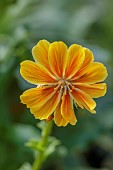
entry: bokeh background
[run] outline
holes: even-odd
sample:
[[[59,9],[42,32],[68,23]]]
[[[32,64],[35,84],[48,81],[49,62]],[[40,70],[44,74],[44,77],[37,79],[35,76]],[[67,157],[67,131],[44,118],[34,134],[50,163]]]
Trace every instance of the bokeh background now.
[[[52,154],[44,164],[43,170],[113,170],[113,0],[0,0],[0,170],[30,170],[30,166],[34,159],[34,154],[33,150],[25,146],[25,143],[31,138],[38,138],[41,130],[36,126],[37,122],[26,107],[20,103],[19,97],[22,92],[32,86],[22,79],[19,72],[20,62],[26,59],[32,60],[31,49],[40,39],[46,39],[51,42],[62,40],[69,46],[73,43],[77,43],[89,48],[94,52],[95,60],[104,63],[108,70],[109,75],[106,81],[108,85],[107,94],[102,98],[96,100],[97,104],[97,114],[93,115],[85,110],[84,111],[78,110],[76,114],[78,121],[76,126],[69,125],[64,128],[60,128],[55,125],[54,126],[52,135],[58,138],[61,142],[60,146],[57,147],[57,151]]]

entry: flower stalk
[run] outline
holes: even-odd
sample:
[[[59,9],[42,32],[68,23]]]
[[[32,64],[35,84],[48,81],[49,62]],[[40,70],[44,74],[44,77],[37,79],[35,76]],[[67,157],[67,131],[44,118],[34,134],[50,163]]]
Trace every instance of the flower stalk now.
[[[42,133],[42,137],[40,143],[40,147],[44,149],[38,151],[37,155],[32,167],[32,170],[40,170],[42,166],[42,164],[44,160],[44,156],[47,146],[48,138],[51,133],[52,129],[53,121],[52,120],[48,122],[47,122],[45,127],[43,127]]]

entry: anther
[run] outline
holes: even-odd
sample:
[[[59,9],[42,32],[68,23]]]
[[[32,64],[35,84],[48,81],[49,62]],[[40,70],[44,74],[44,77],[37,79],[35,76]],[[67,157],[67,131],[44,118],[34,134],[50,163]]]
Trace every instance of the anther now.
[[[74,85],[73,87],[72,85],[72,89],[75,89]]]
[[[54,88],[55,91],[57,88]]]
[[[71,91],[73,90],[69,89],[70,92],[73,92]]]
[[[65,86],[61,85],[61,89],[63,89],[63,87]]]

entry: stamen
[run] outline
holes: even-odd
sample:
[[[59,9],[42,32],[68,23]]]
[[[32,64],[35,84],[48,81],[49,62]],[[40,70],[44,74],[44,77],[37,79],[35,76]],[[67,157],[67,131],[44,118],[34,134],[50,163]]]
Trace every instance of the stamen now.
[[[67,86],[65,84],[64,89],[64,93],[66,96],[67,90]]]
[[[72,92],[72,89],[69,89],[70,92]]]
[[[54,91],[58,90],[60,86],[61,85],[56,84],[58,85],[55,87],[54,86]]]
[[[58,84],[62,84],[62,81],[59,81]]]
[[[70,85],[72,88],[71,82],[69,86],[68,84],[67,86],[68,89],[71,93],[73,88],[71,89],[70,90]]]
[[[58,89],[55,87],[54,90],[55,91]]]
[[[75,89],[74,85],[73,87],[72,85],[72,89]]]
[[[61,85],[61,89],[63,89],[63,87],[65,86]]]

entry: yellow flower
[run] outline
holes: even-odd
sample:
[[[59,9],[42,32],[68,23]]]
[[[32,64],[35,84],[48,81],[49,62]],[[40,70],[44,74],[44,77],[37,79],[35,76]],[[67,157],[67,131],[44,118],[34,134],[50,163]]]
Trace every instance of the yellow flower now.
[[[72,125],[76,125],[77,119],[74,113],[73,105],[73,101],[78,106],[83,109],[85,108],[92,113],[96,113],[95,109],[96,105],[95,101],[91,98],[97,98],[105,95],[106,91],[106,84],[100,82],[104,81],[107,76],[107,71],[104,65],[98,62],[94,62],[94,58],[92,52],[88,49],[76,44],[74,44],[67,48],[66,44],[62,42],[54,42],[50,44],[47,40],[40,40],[37,45],[33,47],[32,52],[35,62],[26,60],[21,63],[21,67],[20,72],[23,78],[27,81],[37,86],[28,90],[23,93],[20,97],[22,103],[27,105],[31,112],[36,118],[41,120],[45,119],[47,120],[54,116],[54,120],[57,126],[65,126],[69,123]]]

